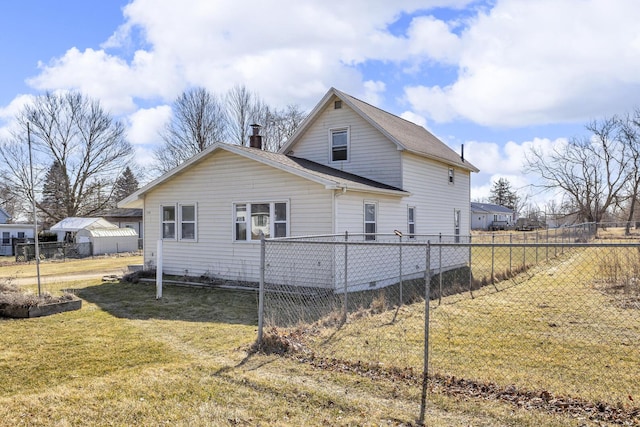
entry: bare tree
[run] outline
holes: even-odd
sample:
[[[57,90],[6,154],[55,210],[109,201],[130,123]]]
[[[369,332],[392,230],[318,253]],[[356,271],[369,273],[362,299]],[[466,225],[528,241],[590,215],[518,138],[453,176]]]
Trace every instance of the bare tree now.
[[[263,126],[263,133],[264,149],[273,152],[278,151],[283,144],[292,136],[306,116],[306,113],[297,105],[292,104],[281,110],[267,108],[265,115],[260,121]]]
[[[229,132],[230,142],[240,145],[247,145],[248,141],[248,137],[251,133],[250,125],[255,124],[260,124],[264,129],[267,119],[267,114],[269,110],[267,106],[256,93],[252,92],[244,85],[237,85],[228,91],[226,96],[227,108],[227,112],[229,119]]]
[[[627,116],[621,120],[620,133],[622,142],[626,145],[629,158],[628,167],[628,175],[626,181],[626,201],[626,208],[627,218],[625,230],[625,234],[629,236],[631,224],[634,218],[640,190],[640,110],[636,109],[633,114]]]
[[[625,190],[629,173],[629,164],[630,160],[628,147],[620,138],[620,121],[616,116],[589,123],[586,127],[591,136],[580,139],[576,138],[561,146],[556,146],[551,154],[547,156],[539,149],[533,148],[526,156],[526,170],[539,174],[543,181],[541,187],[550,190],[561,190],[567,198],[579,220],[599,223],[604,217],[606,212],[626,197]]]
[[[174,168],[193,156],[204,150],[215,142],[219,142],[225,139],[227,124],[227,120],[224,107],[219,98],[205,89],[200,87],[184,91],[174,102],[172,108],[173,116],[161,134],[163,143],[154,153],[157,168],[163,173]]]
[[[56,162],[62,182],[57,205],[63,209],[52,209],[50,204],[36,200],[37,206],[50,220],[57,221],[67,216],[90,215],[103,209],[110,201],[113,177],[118,175],[133,152],[131,144],[126,140],[124,126],[103,110],[98,101],[87,98],[80,93],[72,92],[64,94],[49,93],[36,97],[32,103],[26,105],[17,116],[20,131],[14,132],[12,139],[0,145],[0,157],[5,163],[7,185],[31,201],[31,185],[29,177],[28,128],[30,129],[36,175],[36,191],[41,190],[43,183],[43,173]],[[104,197],[96,198],[94,193],[99,182]]]

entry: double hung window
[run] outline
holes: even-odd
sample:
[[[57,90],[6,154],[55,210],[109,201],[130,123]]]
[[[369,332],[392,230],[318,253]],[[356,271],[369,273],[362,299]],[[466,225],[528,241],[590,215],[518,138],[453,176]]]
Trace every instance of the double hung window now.
[[[415,219],[415,207],[408,207],[407,216],[408,223],[407,224],[407,231],[410,239],[414,239],[416,231],[415,226],[416,228]]]
[[[365,240],[376,240],[377,224],[377,204],[372,202],[364,202],[364,224]]]
[[[165,205],[161,206],[161,229],[162,239],[168,240],[197,241],[197,204],[189,204]]]
[[[334,129],[330,130],[331,154],[331,162],[341,162],[349,160],[349,128],[342,128],[340,129]]]

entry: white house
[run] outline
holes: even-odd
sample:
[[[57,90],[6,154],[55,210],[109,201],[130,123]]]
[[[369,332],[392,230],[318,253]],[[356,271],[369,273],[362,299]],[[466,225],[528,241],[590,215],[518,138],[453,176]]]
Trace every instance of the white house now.
[[[34,238],[34,224],[7,224],[7,221],[11,219],[11,215],[2,208],[0,206],[0,256],[10,256],[14,255],[14,243],[24,243],[26,240]]]
[[[253,135],[251,147],[217,143],[134,193],[118,205],[124,208],[142,208],[144,215],[144,265],[156,265],[156,241],[163,241],[163,271],[168,274],[213,275],[233,280],[259,281],[260,230],[268,237],[276,237],[342,233],[368,233],[367,239],[375,239],[375,233],[391,233],[398,229],[409,237],[421,234],[468,235],[470,231],[470,174],[479,170],[423,128],[332,88],[326,94],[278,153],[262,151],[258,136]]]
[[[474,230],[489,230],[504,229],[511,227],[515,224],[515,214],[513,210],[500,205],[487,203],[471,202],[471,228]]]

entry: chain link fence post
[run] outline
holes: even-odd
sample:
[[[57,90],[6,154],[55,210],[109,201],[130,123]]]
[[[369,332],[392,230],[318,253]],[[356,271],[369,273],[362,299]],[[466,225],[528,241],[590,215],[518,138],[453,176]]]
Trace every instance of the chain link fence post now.
[[[343,320],[342,318],[343,323],[346,323],[348,314],[348,254],[348,231],[345,231],[344,240],[345,244],[344,255],[344,286],[343,309]]]
[[[430,253],[431,249],[430,245],[430,241],[427,241],[426,250],[425,288],[425,310],[424,333],[424,355],[422,387],[421,402],[421,406],[418,424],[423,426],[425,417],[428,386],[429,351],[429,329],[430,307],[431,268],[430,265]]]

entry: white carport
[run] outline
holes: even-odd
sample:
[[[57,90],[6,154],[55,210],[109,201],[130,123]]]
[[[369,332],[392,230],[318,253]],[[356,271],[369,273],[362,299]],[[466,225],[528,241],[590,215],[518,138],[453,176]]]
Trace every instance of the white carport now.
[[[92,242],[93,255],[97,255],[113,253],[130,252],[134,252],[138,250],[138,236],[135,230],[131,228],[114,228],[101,228],[81,229],[76,234],[76,242],[81,243]]]

